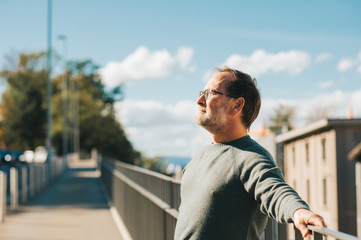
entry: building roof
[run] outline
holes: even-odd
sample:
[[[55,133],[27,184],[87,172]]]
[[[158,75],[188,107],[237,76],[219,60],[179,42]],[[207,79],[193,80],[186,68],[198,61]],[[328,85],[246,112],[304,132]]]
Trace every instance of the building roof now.
[[[361,161],[361,141],[348,155],[348,159],[352,161]]]
[[[276,142],[279,143],[285,142],[308,135],[313,133],[318,132],[324,129],[330,128],[338,126],[359,125],[361,126],[361,119],[322,119],[320,120],[300,128],[293,130],[287,132],[279,135],[276,138]]]

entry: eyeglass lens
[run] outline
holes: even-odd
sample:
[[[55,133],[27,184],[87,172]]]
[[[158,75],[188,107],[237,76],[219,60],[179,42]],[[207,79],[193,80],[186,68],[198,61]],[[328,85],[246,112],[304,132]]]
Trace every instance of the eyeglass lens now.
[[[206,90],[202,91],[201,90],[199,96],[202,97],[200,96],[204,95],[204,98],[207,99],[208,99],[210,92],[207,88]]]

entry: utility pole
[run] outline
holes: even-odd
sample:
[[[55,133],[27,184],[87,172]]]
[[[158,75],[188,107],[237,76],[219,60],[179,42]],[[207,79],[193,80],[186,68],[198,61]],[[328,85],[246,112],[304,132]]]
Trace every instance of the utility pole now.
[[[52,123],[51,118],[51,103],[52,93],[51,72],[52,68],[51,63],[52,59],[51,58],[52,51],[51,40],[52,33],[51,29],[52,25],[52,0],[48,0],[48,19],[47,24],[48,22],[47,35],[48,44],[47,57],[47,112],[46,143],[46,147],[48,151],[48,154],[51,154],[52,143],[51,134],[51,127]],[[51,160],[51,155],[47,155],[50,157],[49,160]]]
[[[68,122],[67,99],[68,94],[67,73],[67,56],[66,58],[67,52],[67,39],[65,35],[60,35],[59,34],[58,39],[63,41],[63,54],[64,70],[62,86],[62,100],[63,120],[62,143],[62,150],[63,162],[67,164],[68,146]]]
[[[70,98],[71,104],[71,110],[72,132],[72,150],[73,160],[79,160],[79,92],[76,86],[75,79],[74,77],[70,82],[71,100]]]

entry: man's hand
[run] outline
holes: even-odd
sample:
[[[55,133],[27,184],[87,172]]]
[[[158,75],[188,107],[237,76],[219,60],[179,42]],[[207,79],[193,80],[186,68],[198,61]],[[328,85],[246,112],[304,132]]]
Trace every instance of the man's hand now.
[[[297,209],[294,213],[294,217],[293,222],[294,220],[294,225],[299,229],[303,237],[304,238],[308,236],[309,232],[308,228],[307,227],[308,224],[317,226],[321,227],[325,227],[324,219],[320,216],[306,209]]]

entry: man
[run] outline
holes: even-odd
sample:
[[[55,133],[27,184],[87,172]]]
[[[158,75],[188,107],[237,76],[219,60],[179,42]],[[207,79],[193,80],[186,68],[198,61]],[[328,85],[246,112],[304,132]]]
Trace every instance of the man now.
[[[175,240],[191,239],[208,240],[217,239],[221,240],[232,239],[260,239],[266,225],[268,216],[282,222],[294,223],[305,238],[308,234],[307,224],[325,226],[323,218],[311,212],[308,206],[291,187],[286,184],[280,171],[267,151],[248,136],[247,132],[259,113],[261,104],[260,95],[254,80],[248,75],[239,71],[226,67],[218,70],[218,74],[214,76],[208,81],[197,102],[199,109],[196,119],[197,124],[203,127],[212,134],[213,144],[204,148],[195,155],[192,160],[185,168],[181,186],[181,204],[175,234]]]

